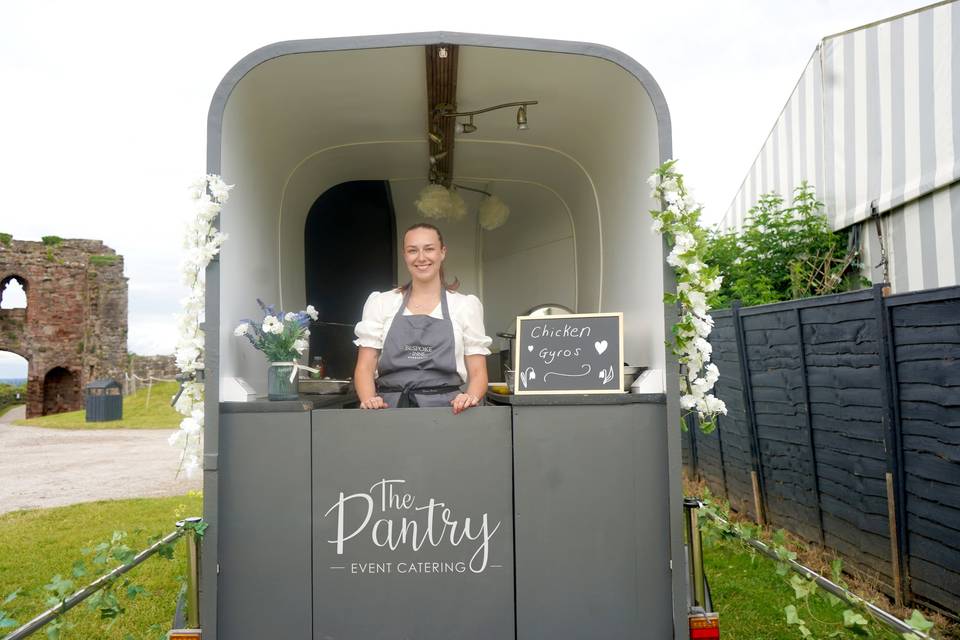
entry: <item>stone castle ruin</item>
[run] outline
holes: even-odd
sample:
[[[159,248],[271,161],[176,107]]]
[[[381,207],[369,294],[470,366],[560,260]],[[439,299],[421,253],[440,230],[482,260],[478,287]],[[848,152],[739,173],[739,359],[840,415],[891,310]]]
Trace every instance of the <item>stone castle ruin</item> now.
[[[16,353],[28,361],[26,416],[31,417],[79,409],[84,407],[83,387],[98,378],[111,378],[122,382],[127,365],[127,280],[123,274],[123,258],[100,241],[46,237],[40,242],[14,240],[8,234],[0,234],[0,298],[14,279],[21,284],[26,294],[26,308],[0,309],[0,350]]]

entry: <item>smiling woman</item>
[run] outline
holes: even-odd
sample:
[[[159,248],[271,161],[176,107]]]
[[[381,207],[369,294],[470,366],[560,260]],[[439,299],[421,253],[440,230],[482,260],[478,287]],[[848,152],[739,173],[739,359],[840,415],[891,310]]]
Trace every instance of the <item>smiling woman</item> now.
[[[371,293],[364,307],[363,318],[356,328],[358,352],[355,382],[362,409],[379,409],[391,407],[451,406],[455,414],[480,403],[487,386],[486,355],[490,354],[491,339],[484,334],[482,305],[475,296],[456,293],[460,282],[447,283],[443,266],[447,251],[440,229],[428,223],[417,223],[403,234],[402,251],[411,281],[391,291]],[[461,386],[466,383],[468,388],[461,393]]]

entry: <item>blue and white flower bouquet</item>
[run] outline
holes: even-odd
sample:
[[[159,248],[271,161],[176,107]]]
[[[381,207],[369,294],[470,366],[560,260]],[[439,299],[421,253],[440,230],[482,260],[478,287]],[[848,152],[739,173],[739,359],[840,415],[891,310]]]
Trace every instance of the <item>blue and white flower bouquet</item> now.
[[[234,331],[235,336],[246,337],[254,348],[264,353],[270,362],[296,362],[308,347],[310,332],[308,328],[310,321],[318,319],[318,313],[311,304],[305,310],[294,312],[277,311],[273,305],[266,305],[259,298],[257,302],[263,313],[263,319],[259,322],[248,319],[241,322]]]

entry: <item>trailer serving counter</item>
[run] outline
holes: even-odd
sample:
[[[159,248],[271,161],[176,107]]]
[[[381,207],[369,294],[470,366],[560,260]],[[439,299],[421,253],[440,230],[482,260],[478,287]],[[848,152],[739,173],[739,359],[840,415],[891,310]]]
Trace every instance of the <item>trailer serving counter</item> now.
[[[206,272],[205,340],[204,537],[201,577],[201,624],[207,640],[276,637],[319,640],[394,639],[682,638],[687,636],[676,360],[663,348],[674,314],[661,300],[674,285],[659,235],[650,232],[651,200],[645,178],[671,154],[669,112],[656,82],[640,64],[618,51],[592,44],[455,33],[423,33],[276,43],[249,54],[231,69],[215,92],[208,120],[208,171],[236,185],[216,222],[229,238]],[[257,298],[286,310],[315,306],[321,317],[311,327],[310,356],[323,355],[329,371],[352,370],[352,327],[370,290],[387,290],[406,278],[397,232],[422,219],[414,201],[427,184],[439,182],[461,193],[467,212],[437,222],[449,247],[444,271],[482,301],[487,334],[508,331],[520,314],[540,303],[555,303],[581,314],[622,314],[622,360],[666,373],[661,394],[487,396],[490,404],[455,416],[447,409],[352,410],[350,395],[286,402],[238,401],[266,390],[266,361],[232,332],[240,320],[257,316]],[[509,205],[509,219],[496,229],[478,213],[483,193]],[[467,120],[451,110],[477,112]],[[523,111],[503,111],[523,100]]]
[[[312,407],[312,402],[222,404],[219,515],[219,634],[225,638],[455,638],[462,639],[671,637],[671,590],[667,447],[664,396],[628,394],[617,396],[491,396],[500,405],[477,407],[455,417],[448,409],[363,410]]]

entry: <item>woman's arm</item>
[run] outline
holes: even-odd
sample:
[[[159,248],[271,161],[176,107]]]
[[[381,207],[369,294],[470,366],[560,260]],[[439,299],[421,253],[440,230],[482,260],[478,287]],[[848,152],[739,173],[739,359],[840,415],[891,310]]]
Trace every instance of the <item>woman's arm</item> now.
[[[358,350],[357,362],[354,375],[354,384],[360,403],[360,409],[376,409],[385,408],[389,406],[377,395],[374,378],[379,356],[379,350],[374,348],[361,346]]]
[[[478,405],[485,395],[488,383],[488,375],[486,365],[486,355],[466,355],[465,360],[468,376],[468,387],[466,392],[458,395],[452,402],[454,415],[472,407]]]

